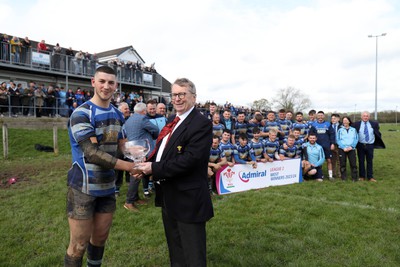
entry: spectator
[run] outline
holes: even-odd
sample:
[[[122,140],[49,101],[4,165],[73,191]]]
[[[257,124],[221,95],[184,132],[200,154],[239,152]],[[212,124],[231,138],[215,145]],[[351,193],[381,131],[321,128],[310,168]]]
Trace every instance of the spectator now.
[[[42,115],[44,103],[46,97],[46,93],[44,92],[43,87],[39,87],[35,90],[34,94],[35,98],[35,105],[36,113],[36,117],[41,117]]]
[[[75,74],[79,74],[80,76],[81,72],[81,69],[82,61],[84,57],[84,55],[82,51],[80,51],[75,54],[74,62],[75,70]]]
[[[52,52],[53,66],[54,69],[59,71],[61,68],[61,63],[60,65],[62,49],[59,44],[58,42],[54,47]]]
[[[150,122],[148,116],[146,116],[146,104],[142,103],[139,103],[135,106],[134,113],[126,122],[124,126],[127,136],[128,141],[140,139],[146,139],[150,142],[158,137],[159,133],[157,126]],[[145,204],[140,199],[138,193],[139,180],[131,176],[130,181],[126,202],[124,206],[127,209],[131,211],[138,211],[138,210],[135,204]],[[145,197],[149,197],[148,186],[148,178],[147,181],[147,185],[144,179],[143,184],[144,189]]]
[[[87,52],[86,52],[83,57],[82,62],[83,75],[85,75],[89,74],[88,69],[88,62],[90,61],[91,57],[89,53]]]
[[[31,114],[34,100],[33,97],[36,89],[36,85],[35,82],[30,82],[29,85],[29,87],[24,90],[23,93],[22,101],[23,113],[24,116],[30,116]]]
[[[59,96],[59,115],[63,117],[67,117],[68,115],[68,111],[66,103],[66,92],[64,87],[60,87],[59,92],[58,90]]]
[[[132,67],[132,63],[131,61],[127,61],[127,63],[125,65],[125,72],[126,80],[129,82],[133,82],[133,76]]]
[[[8,102],[9,102],[8,98],[9,92],[7,88],[7,84],[6,82],[2,82],[0,86],[0,116],[3,117],[4,117],[4,112],[5,114],[8,110]]]
[[[47,90],[47,96],[45,100],[46,103],[47,113],[49,117],[55,117],[56,111],[56,102],[57,100],[54,88],[50,85]]]
[[[146,107],[147,115],[146,113],[146,118],[158,128],[158,132],[160,133],[162,128],[166,125],[167,119],[163,116],[156,113],[156,102],[153,100],[149,100],[147,103]],[[143,177],[143,189],[145,197],[150,197],[150,193],[154,184],[150,178],[152,177]],[[156,137],[152,140],[149,140],[150,144],[150,153],[152,152],[155,146]]]
[[[74,52],[70,46],[67,50],[66,48],[66,54],[65,52],[67,59],[67,64],[66,68],[67,72],[72,73],[74,72],[74,67],[72,63],[74,60],[75,53]]]
[[[13,62],[19,64],[20,62],[20,55],[21,43],[18,37],[16,36],[14,36],[11,40],[10,42],[11,46],[11,52],[14,58],[13,57]]]
[[[75,95],[75,101],[76,101],[78,106],[82,105],[85,101],[84,99],[84,95],[80,87],[78,87],[76,92]]]
[[[164,103],[158,103],[156,107],[156,114],[158,115],[162,115],[160,116],[166,117],[167,113],[166,115],[166,107]]]
[[[10,81],[10,86],[8,90],[10,97],[11,110],[12,114],[13,117],[17,117],[18,115],[21,104],[20,101],[20,94],[21,94],[14,82]]]
[[[21,63],[24,64],[30,64],[31,62],[31,43],[28,37],[25,37],[21,42]]]
[[[134,66],[135,70],[136,83],[139,84],[143,83],[142,82],[142,67],[141,62],[137,61]]]
[[[1,59],[4,61],[9,61],[10,59],[10,47],[9,49],[10,42],[9,38],[7,34],[3,34],[3,35],[0,41],[1,41],[1,49],[2,55]]]
[[[72,113],[72,108],[73,104],[75,101],[75,94],[71,88],[69,88],[66,94],[66,103],[68,107],[69,112],[68,116],[70,116]]]
[[[97,55],[98,54],[94,53],[90,56],[90,61],[91,75],[95,75],[94,74],[96,70],[96,65],[98,61]]]
[[[37,44],[37,48],[38,52],[47,52],[49,48],[46,44],[45,41],[46,40],[40,40],[42,41]]]
[[[92,97],[91,93],[89,90],[85,92],[84,97],[84,102],[89,101]],[[123,102],[119,104],[125,103]]]

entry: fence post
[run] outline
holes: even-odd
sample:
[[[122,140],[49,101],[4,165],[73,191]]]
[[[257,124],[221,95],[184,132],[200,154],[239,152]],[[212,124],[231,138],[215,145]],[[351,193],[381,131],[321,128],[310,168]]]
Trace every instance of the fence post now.
[[[4,159],[7,159],[8,157],[8,129],[7,124],[3,124],[2,128],[3,144],[3,153]]]
[[[58,143],[58,128],[54,123],[53,128],[53,140],[54,152],[57,156],[59,152]]]

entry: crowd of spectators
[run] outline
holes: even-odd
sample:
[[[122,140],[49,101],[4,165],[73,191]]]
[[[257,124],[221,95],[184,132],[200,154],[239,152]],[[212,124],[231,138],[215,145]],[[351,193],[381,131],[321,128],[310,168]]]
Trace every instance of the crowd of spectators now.
[[[69,87],[67,91],[64,87],[50,84],[51,85],[39,84],[33,81],[29,82],[24,89],[21,83],[16,84],[12,81],[3,81],[0,85],[0,116],[3,117],[7,114],[12,117],[25,116],[34,116],[39,117],[43,116],[56,117],[69,117],[75,108],[92,98],[93,90],[86,89],[79,87],[73,89]],[[116,92],[112,99],[112,104],[118,107],[121,102],[126,102],[131,112],[133,112],[135,104],[141,102],[146,102],[142,89],[138,91],[124,92]],[[165,103],[168,106],[164,98],[161,98],[161,102]],[[170,107],[169,111],[173,110]]]
[[[82,50],[74,50],[70,47],[66,48],[61,47],[58,42],[56,45],[47,45],[44,39],[39,42],[30,41],[28,37],[22,38],[15,36],[11,38],[6,34],[0,34],[0,61],[6,63],[30,66],[43,69],[63,72],[67,72],[73,74],[85,76],[92,76],[98,66],[104,63],[100,63],[96,53],[83,52]],[[153,75],[157,74],[154,62],[149,66],[145,66],[139,61],[135,62],[131,61],[124,61],[119,59],[107,61],[107,65],[113,68],[117,73],[119,80],[139,84],[143,84],[143,73],[147,73]],[[32,51],[36,51],[43,54],[48,54],[50,58],[49,64],[32,62]],[[153,77],[153,84],[156,78]]]

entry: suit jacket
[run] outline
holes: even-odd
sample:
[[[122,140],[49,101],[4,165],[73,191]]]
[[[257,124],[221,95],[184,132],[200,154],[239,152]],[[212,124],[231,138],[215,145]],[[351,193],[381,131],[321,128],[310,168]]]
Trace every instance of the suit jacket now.
[[[194,108],[183,122],[176,128],[165,147],[160,161],[152,163],[153,180],[160,180],[160,185],[156,185],[156,206],[162,206],[167,209],[168,215],[176,220],[187,223],[204,222],[213,217],[213,209],[210,194],[208,188],[208,178],[207,173],[209,153],[212,142],[212,125],[210,121],[195,108]],[[169,118],[169,122],[173,120],[175,116]]]
[[[151,122],[146,116],[138,113],[134,113],[133,115],[128,118],[123,126],[126,132],[127,139],[130,141],[138,139],[148,139],[150,146],[149,154],[154,148],[155,143],[154,140],[159,136],[159,131],[158,127]]]
[[[375,139],[374,144],[374,148],[379,148],[384,149],[385,147],[385,145],[382,139],[381,132],[380,134],[379,127],[379,123],[374,121],[369,121],[374,132]],[[352,126],[357,130],[357,134],[359,132],[361,124],[361,121],[358,121],[353,124]]]

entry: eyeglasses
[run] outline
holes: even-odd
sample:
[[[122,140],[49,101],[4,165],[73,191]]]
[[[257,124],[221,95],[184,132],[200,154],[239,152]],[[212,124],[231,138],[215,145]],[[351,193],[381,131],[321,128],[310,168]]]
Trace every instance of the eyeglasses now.
[[[171,93],[171,96],[172,100],[175,100],[176,98],[177,97],[182,100],[183,99],[184,99],[187,93],[185,92],[181,92],[183,93],[177,93],[179,94],[173,93]]]

